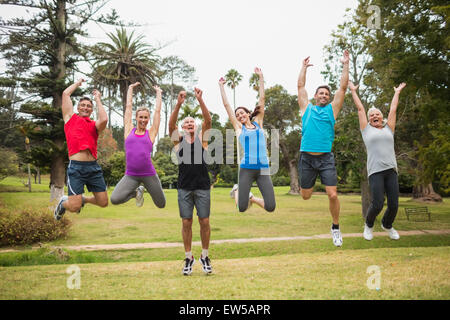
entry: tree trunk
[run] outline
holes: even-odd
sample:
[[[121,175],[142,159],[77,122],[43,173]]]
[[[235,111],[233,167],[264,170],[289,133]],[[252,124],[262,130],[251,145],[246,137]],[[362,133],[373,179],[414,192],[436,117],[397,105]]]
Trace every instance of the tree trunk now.
[[[41,180],[40,169],[39,167],[36,167],[37,174],[38,180],[38,184],[41,184]]]
[[[289,162],[289,169],[290,183],[290,187],[289,194],[298,195],[300,194],[300,189],[298,180],[298,170],[296,164],[296,160],[294,159],[290,161]]]
[[[56,75],[56,81],[62,81],[66,75],[66,68],[65,66],[67,50],[66,17],[66,2],[63,0],[58,0],[56,4],[56,20],[58,21],[58,25],[54,27],[57,34],[55,53],[56,62],[51,71]],[[51,192],[50,197],[50,201],[60,198],[64,193],[65,172],[64,159],[64,154],[60,151],[64,149],[64,138],[58,138],[53,142],[61,149],[54,152],[51,163],[50,182],[50,188]],[[54,110],[61,110],[62,102],[62,93],[59,88],[54,88],[52,106]]]
[[[279,144],[283,157],[285,164],[287,163],[289,173],[290,181],[290,189],[288,193],[289,194],[299,195],[300,194],[300,190],[298,180],[298,170],[296,164],[296,159],[290,159],[289,161],[289,153],[288,148],[285,142],[286,141],[284,141],[280,139]]]
[[[433,187],[431,183],[427,184],[422,184],[414,187],[413,190],[413,199],[415,200],[424,201],[437,202],[441,202],[443,201],[441,196],[435,192]]]
[[[367,212],[370,205],[371,199],[369,186],[367,174],[367,167],[363,165],[363,168],[361,172],[361,179],[360,184],[361,192],[362,212],[362,216],[365,222],[367,216]]]
[[[28,174],[28,186],[29,192],[33,191],[31,189],[31,174],[30,165],[28,162],[27,166]]]

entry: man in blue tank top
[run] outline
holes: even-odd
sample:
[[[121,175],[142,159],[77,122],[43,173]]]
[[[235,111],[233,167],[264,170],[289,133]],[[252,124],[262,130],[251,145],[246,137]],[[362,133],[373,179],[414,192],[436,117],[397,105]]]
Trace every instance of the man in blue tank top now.
[[[305,88],[307,68],[311,66],[309,58],[304,59],[298,80],[298,101],[302,118],[302,136],[300,152],[300,157],[298,166],[299,172],[299,180],[301,188],[301,194],[304,200],[310,199],[317,176],[320,175],[322,184],[325,185],[326,190],[329,200],[329,209],[333,220],[331,231],[334,245],[340,247],[342,244],[342,236],[339,227],[339,221],[340,205],[337,194],[337,175],[335,165],[334,156],[331,151],[334,138],[334,127],[337,116],[342,108],[349,78],[349,52],[346,50],[341,61],[343,64],[343,69],[339,88],[334,97],[333,101],[330,103],[331,92],[329,86],[320,86],[316,91],[314,96],[315,104],[309,103],[307,92]]]

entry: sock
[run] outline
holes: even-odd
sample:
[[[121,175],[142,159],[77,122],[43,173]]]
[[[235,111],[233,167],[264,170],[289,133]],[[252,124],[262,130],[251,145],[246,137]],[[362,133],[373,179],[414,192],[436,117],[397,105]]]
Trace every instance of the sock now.
[[[332,224],[332,229],[339,229],[339,224],[335,225],[336,224]]]
[[[203,259],[207,257],[208,255],[208,249],[202,249],[202,253],[201,256]]]
[[[185,257],[189,259],[192,259],[193,258],[192,251],[188,251],[190,252],[185,252]]]

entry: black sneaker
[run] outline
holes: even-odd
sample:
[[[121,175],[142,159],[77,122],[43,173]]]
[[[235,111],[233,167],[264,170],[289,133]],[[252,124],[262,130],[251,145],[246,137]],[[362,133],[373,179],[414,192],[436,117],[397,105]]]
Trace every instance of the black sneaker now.
[[[212,273],[212,268],[210,260],[208,256],[207,257],[203,259],[204,258],[200,257],[200,261],[202,265],[203,271],[207,274],[208,274]]]
[[[65,196],[65,195],[61,197],[59,202],[54,211],[54,217],[56,220],[60,220],[63,216],[65,212],[66,209],[62,205],[64,201],[68,200],[68,196]]]
[[[192,259],[187,259],[189,258],[184,259],[184,265],[182,273],[186,276],[191,274],[192,273],[192,269],[195,262],[195,258],[193,256]]]

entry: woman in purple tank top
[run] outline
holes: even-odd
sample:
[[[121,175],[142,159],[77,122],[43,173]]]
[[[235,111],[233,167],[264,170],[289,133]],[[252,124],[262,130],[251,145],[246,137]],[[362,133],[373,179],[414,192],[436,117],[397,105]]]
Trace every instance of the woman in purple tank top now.
[[[154,86],[156,93],[156,104],[155,111],[151,128],[147,131],[147,127],[150,117],[150,110],[142,106],[136,110],[136,129],[132,123],[132,108],[133,88],[141,84],[137,82],[129,86],[127,96],[126,108],[124,116],[124,130],[126,161],[126,171],[124,176],[116,186],[111,196],[111,203],[117,205],[128,201],[133,198],[136,198],[136,205],[139,207],[143,205],[144,186],[150,194],[156,206],[164,209],[166,201],[159,178],[152,163],[151,156],[154,142],[159,129],[160,121],[160,113],[162,101],[162,91],[158,86]]]

